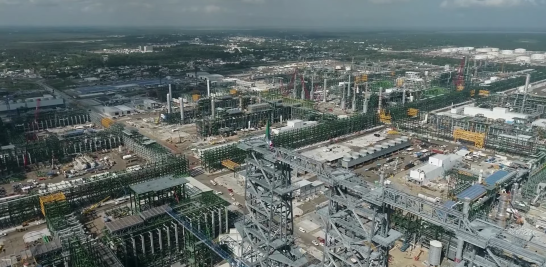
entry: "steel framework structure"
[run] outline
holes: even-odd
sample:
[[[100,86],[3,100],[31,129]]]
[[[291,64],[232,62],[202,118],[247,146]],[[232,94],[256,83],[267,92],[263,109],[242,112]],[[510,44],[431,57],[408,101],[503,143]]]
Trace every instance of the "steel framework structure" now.
[[[389,229],[389,212],[398,209],[417,216],[454,233],[458,239],[457,243],[456,260],[460,266],[507,266],[524,262],[533,263],[539,266],[546,266],[546,258],[534,251],[546,249],[540,244],[524,240],[507,232],[501,227],[479,219],[469,222],[470,200],[464,201],[463,213],[422,199],[383,185],[383,179],[380,180],[379,186],[370,186],[359,177],[350,171],[342,169],[334,170],[317,161],[305,157],[287,149],[279,148],[269,148],[260,140],[246,140],[243,146],[247,149],[261,154],[275,164],[286,163],[294,168],[316,174],[318,178],[330,186],[330,203],[328,207],[319,209],[319,213],[324,214],[326,229],[325,266],[355,266],[352,262],[357,261],[356,266],[387,266],[376,257],[383,259],[387,258],[386,252],[401,235],[397,230]],[[379,213],[384,214],[378,222],[374,217],[371,225],[376,227],[366,227],[365,221],[356,219],[353,215],[359,213],[354,211],[338,213],[331,208],[340,205],[349,209],[364,209],[362,214],[367,217]],[[367,238],[367,242],[353,242],[352,235],[347,238],[344,234],[354,230],[370,234],[372,243]],[[377,254],[370,253],[374,247],[380,247]],[[503,253],[510,255],[518,255],[511,258],[505,257]],[[485,252],[485,257],[479,256],[478,251]],[[466,247],[470,253],[462,254]],[[374,207],[381,208],[374,211]],[[329,230],[333,229],[334,234]],[[344,231],[336,230],[340,228]]]
[[[245,202],[248,213],[241,222],[237,223],[236,227],[243,239],[241,260],[251,266],[271,267],[278,266],[287,266],[300,267],[307,264],[307,259],[294,246],[294,232],[292,198],[292,192],[297,189],[291,182],[291,168],[289,164],[278,162],[270,155],[258,152],[246,144],[242,144],[240,148],[248,152],[244,174],[245,178]]]
[[[134,213],[143,217],[143,223],[136,226],[113,232],[105,230],[106,242],[115,247],[114,251],[125,267],[148,266],[170,266],[177,261],[192,267],[211,266],[218,262],[219,258],[209,250],[207,245],[201,242],[195,234],[180,225],[170,214],[178,214],[185,217],[193,228],[208,239],[213,240],[219,235],[228,231],[228,212],[226,208],[228,203],[211,192],[205,192],[190,196],[181,196],[180,202],[167,207],[154,217],[145,216],[147,210]]]
[[[108,196],[115,197],[120,197],[126,194],[127,186],[145,181],[151,180],[157,177],[170,174],[176,174],[180,175],[189,173],[189,164],[186,158],[179,156],[172,156],[162,161],[156,161],[143,166],[143,169],[131,172],[118,172],[96,180],[86,179],[85,183],[76,185],[62,190],[66,198],[72,209],[98,202]],[[27,196],[0,203],[0,228],[4,228],[20,224],[25,221],[41,216],[41,211],[39,197],[59,192],[61,190],[57,190],[51,192]]]

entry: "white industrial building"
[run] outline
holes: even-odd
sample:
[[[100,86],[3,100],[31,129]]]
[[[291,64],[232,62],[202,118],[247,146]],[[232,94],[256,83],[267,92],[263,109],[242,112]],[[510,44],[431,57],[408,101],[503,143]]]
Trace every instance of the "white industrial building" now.
[[[116,108],[120,110],[120,116],[127,115],[131,115],[135,113],[135,111],[134,109],[124,105],[120,105],[113,107]]]
[[[457,164],[462,161],[462,156],[455,154],[451,154],[447,155],[439,154],[430,157],[428,163],[416,167],[411,170],[410,171],[409,179],[416,182],[420,184],[425,184],[429,182],[438,178],[443,177],[444,173],[452,169]]]
[[[4,102],[0,104],[0,112],[4,112],[8,111],[15,110],[22,108],[25,109],[35,109],[37,105],[38,99],[40,103],[40,108],[48,108],[60,106],[64,105],[64,98],[57,98],[51,95],[44,95],[41,97],[36,97],[23,99],[13,100],[8,100],[8,103]]]
[[[291,120],[287,121],[287,126],[275,129],[272,129],[272,133],[276,135],[282,132],[288,131],[290,130],[299,129],[315,125],[319,122],[315,121],[294,120]]]
[[[115,107],[108,106],[104,106],[103,108],[102,106],[102,113],[107,116],[110,117],[114,117],[121,116],[122,112],[121,110]]]

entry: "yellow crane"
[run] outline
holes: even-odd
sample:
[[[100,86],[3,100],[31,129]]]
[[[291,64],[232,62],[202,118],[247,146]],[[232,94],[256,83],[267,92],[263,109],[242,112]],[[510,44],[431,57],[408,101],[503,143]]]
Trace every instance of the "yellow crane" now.
[[[95,204],[89,208],[83,211],[82,214],[86,214],[92,211],[98,207],[102,205],[102,203],[108,200],[109,198],[110,200],[110,196],[109,196],[105,198],[99,202]]]

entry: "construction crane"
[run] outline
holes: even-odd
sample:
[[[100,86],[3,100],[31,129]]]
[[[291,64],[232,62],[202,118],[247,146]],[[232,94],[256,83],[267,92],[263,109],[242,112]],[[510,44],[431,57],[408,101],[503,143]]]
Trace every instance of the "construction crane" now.
[[[466,61],[466,57],[463,57],[461,61],[460,65],[457,72],[457,78],[455,81],[456,90],[459,91],[465,90],[464,89],[465,84],[464,77],[464,72]]]
[[[84,214],[84,215],[92,211],[98,207],[100,207],[103,203],[109,199],[110,199],[110,196],[109,196],[105,198],[99,202],[95,204],[89,208],[83,211],[82,214]]]

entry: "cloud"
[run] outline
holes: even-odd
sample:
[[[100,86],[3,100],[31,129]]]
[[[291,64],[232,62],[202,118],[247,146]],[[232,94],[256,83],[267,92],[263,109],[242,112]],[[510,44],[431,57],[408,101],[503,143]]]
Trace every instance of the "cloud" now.
[[[440,6],[443,7],[458,7],[462,8],[475,7],[494,7],[498,8],[507,7],[511,7],[523,5],[527,5],[531,4],[534,5],[539,4],[534,0],[444,0]],[[542,4],[545,1],[541,1]]]

